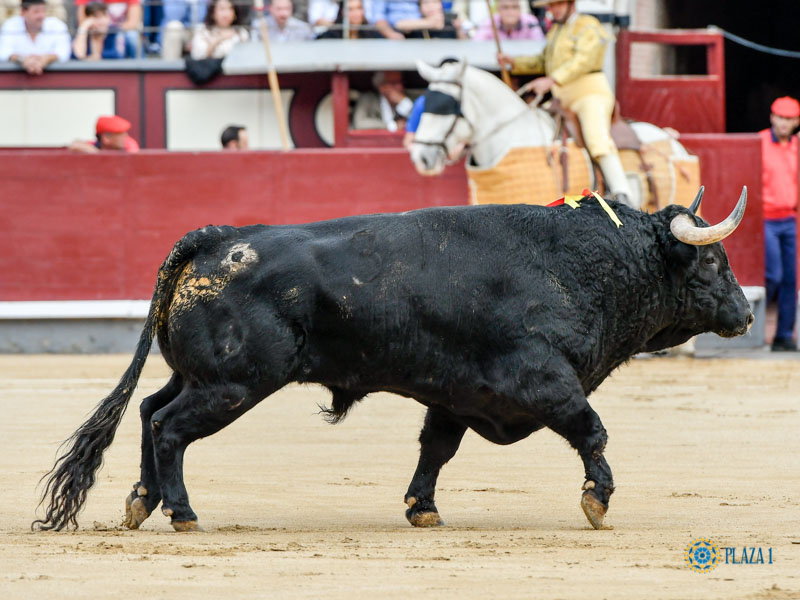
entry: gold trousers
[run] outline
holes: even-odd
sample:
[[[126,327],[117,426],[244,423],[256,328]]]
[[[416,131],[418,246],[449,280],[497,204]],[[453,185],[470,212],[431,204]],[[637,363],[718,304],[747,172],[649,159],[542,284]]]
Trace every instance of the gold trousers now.
[[[576,113],[580,122],[586,147],[591,156],[596,160],[603,156],[616,153],[616,148],[610,134],[610,124],[615,100],[604,73],[592,73],[581,77],[567,85],[554,87],[553,93],[568,108]]]

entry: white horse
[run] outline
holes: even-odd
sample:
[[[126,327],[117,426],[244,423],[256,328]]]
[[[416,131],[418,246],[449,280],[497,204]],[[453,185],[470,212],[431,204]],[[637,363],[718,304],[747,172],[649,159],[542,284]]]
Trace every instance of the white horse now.
[[[501,167],[501,175],[488,178],[487,186],[502,180],[506,194],[510,178],[521,178],[519,185],[529,190],[545,183],[561,193],[578,193],[584,187],[596,189],[595,171],[586,152],[575,147],[570,149],[568,167],[571,191],[562,189],[559,160],[548,150],[554,147],[555,121],[545,110],[529,105],[494,75],[460,61],[448,62],[437,68],[418,60],[417,68],[421,76],[429,82],[425,107],[411,149],[411,159],[419,173],[426,175],[439,175],[448,163],[456,162],[469,151],[467,168],[473,190],[473,202],[481,203],[481,196],[475,197],[475,186],[485,185],[479,177]],[[660,144],[660,150],[647,158],[666,160],[671,166],[675,160],[697,163],[696,157],[691,156],[675,139],[663,130],[649,123],[633,122],[632,126],[645,148]],[[647,185],[639,155],[634,151],[621,151],[620,154],[638,206],[642,206],[647,196]],[[678,166],[685,180],[684,198],[679,198],[674,184],[660,204],[676,202],[688,205],[699,185],[699,165],[695,166],[696,177],[686,177],[686,167]],[[538,149],[538,153],[529,153],[522,158],[525,149]],[[484,201],[494,202],[499,201],[484,194]],[[508,169],[502,164],[504,160],[513,163]],[[543,170],[551,170],[551,175],[542,177]],[[547,201],[557,198],[550,192]],[[514,197],[504,201],[521,201]]]

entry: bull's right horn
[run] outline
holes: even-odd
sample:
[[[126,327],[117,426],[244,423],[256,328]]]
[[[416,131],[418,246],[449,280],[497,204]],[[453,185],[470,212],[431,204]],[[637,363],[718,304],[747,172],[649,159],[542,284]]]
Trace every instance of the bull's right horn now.
[[[678,240],[691,245],[706,245],[718,242],[732,234],[742,220],[745,210],[747,198],[747,189],[745,185],[739,199],[731,214],[719,224],[705,228],[696,226],[691,217],[685,214],[680,214],[673,218],[670,224],[671,231]]]

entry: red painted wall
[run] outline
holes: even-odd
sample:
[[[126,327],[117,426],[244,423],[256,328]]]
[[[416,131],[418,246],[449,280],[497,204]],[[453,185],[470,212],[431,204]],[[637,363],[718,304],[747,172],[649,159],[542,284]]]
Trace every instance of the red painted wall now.
[[[151,296],[157,269],[177,239],[187,231],[210,224],[297,223],[355,214],[401,211],[430,206],[459,205],[467,202],[467,186],[463,167],[457,165],[438,178],[423,178],[414,171],[406,152],[400,149],[314,149],[288,152],[216,153],[173,153],[149,150],[135,155],[74,155],[60,151],[0,152],[0,300],[147,299]],[[763,285],[763,240],[760,199],[760,154],[756,136],[692,135],[681,140],[700,155],[707,192],[703,207],[706,218],[714,222],[728,215],[744,183],[750,188],[748,209],[742,227],[725,242],[736,274],[743,285]]]
[[[290,152],[214,153],[171,153],[155,151],[131,155],[76,156],[63,152],[0,152],[0,300],[150,299],[158,268],[176,240],[188,231],[210,224],[297,223],[363,213],[402,211],[429,206],[466,204],[467,190],[463,169],[451,169],[440,178],[424,178],[416,174],[405,150],[298,150]]]

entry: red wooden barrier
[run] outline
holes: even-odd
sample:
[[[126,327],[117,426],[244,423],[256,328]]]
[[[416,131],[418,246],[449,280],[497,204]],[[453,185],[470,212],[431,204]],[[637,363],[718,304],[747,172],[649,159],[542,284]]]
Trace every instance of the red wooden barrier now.
[[[72,155],[62,151],[0,152],[0,300],[58,300],[149,299],[157,270],[175,241],[187,231],[210,224],[297,223],[356,214],[407,210],[421,207],[465,204],[468,196],[464,168],[458,165],[437,178],[423,178],[415,172],[405,151],[392,149],[340,149],[237,153],[173,153],[147,150],[139,154]],[[715,222],[729,213],[744,183],[751,189],[744,225],[725,243],[736,273],[742,285],[763,285],[763,241],[760,194],[760,151],[756,135],[718,136],[684,136],[681,141],[700,155],[707,192],[703,207],[706,218]]]
[[[287,153],[269,152],[235,153],[171,153],[155,151],[131,155],[82,156],[59,152],[34,152],[0,153],[0,295],[0,300],[144,299],[151,297],[157,269],[177,239],[188,231],[210,224],[297,223],[364,213],[403,211],[422,207],[465,204],[468,196],[463,167],[450,169],[440,178],[419,177],[404,150],[300,150]]]

